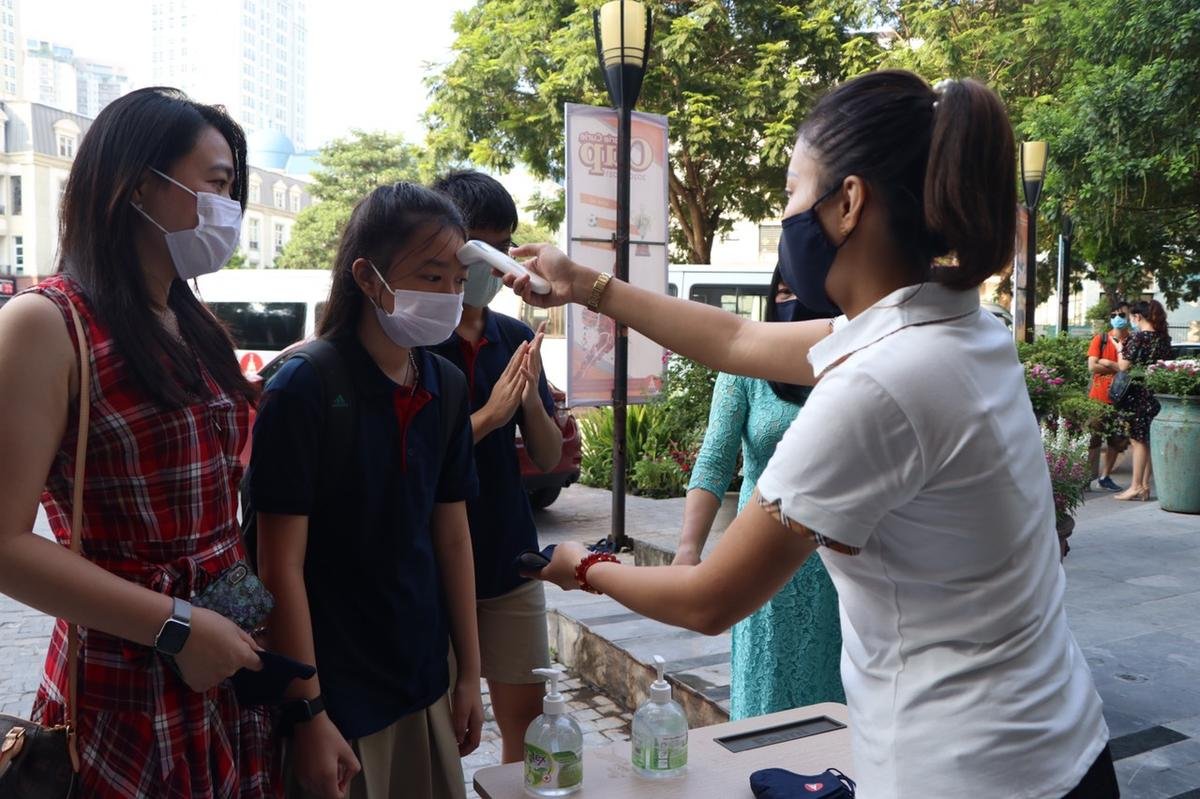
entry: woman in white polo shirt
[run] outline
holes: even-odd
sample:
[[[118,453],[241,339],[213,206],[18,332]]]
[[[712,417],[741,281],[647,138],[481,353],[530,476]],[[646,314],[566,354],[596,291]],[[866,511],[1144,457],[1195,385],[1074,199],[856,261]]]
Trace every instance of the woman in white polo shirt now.
[[[789,168],[780,258],[784,278],[808,308],[842,311],[848,319],[831,332],[829,323],[757,324],[706,306],[645,292],[573,263],[552,246],[536,245],[513,251],[553,283],[550,296],[531,294],[527,279],[505,279],[531,304],[587,303],[682,354],[720,370],[791,383],[820,381],[759,481],[757,492],[706,561],[696,566],[640,568],[611,563],[575,544],[560,545],[542,576],[564,587],[600,590],[647,617],[709,633],[721,632],[769,599],[814,551],[820,554],[840,593],[844,645],[842,674],[851,714],[855,774],[862,799],[902,799],[951,796],[1100,799],[1118,796],[1099,695],[1066,620],[1051,489],[1040,438],[1010,334],[991,315],[980,311],[978,286],[1010,257],[1015,228],[1014,140],[1004,107],[992,91],[973,81],[946,81],[935,90],[911,72],[874,72],[847,82],[822,99],[802,126]],[[955,266],[938,268],[934,261],[950,252]]]

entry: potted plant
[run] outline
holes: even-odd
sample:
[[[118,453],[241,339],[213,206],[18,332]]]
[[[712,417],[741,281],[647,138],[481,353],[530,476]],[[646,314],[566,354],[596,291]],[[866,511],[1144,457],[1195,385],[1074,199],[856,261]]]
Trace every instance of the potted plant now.
[[[1088,462],[1089,480],[1098,477],[1101,452],[1104,442],[1111,442],[1127,436],[1128,432],[1126,422],[1118,410],[1112,405],[1095,400],[1080,392],[1073,392],[1063,396],[1058,403],[1057,413],[1069,432],[1089,436]]]
[[[1144,378],[1146,386],[1155,394],[1162,408],[1151,424],[1151,460],[1155,483],[1161,507],[1165,510],[1184,513],[1200,514],[1200,361],[1196,360],[1161,361],[1147,367]]]
[[[1075,525],[1074,513],[1084,501],[1084,493],[1090,481],[1088,465],[1088,434],[1071,430],[1069,425],[1064,419],[1056,419],[1055,423],[1044,426],[1042,430],[1043,447],[1052,485],[1061,557],[1065,558],[1070,548],[1067,540],[1073,532]]]

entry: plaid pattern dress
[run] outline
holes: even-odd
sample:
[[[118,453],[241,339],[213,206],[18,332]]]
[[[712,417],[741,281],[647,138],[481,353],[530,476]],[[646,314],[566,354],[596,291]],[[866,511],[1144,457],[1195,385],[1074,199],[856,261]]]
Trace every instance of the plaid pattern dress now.
[[[235,505],[241,471],[238,455],[247,435],[248,404],[227,394],[205,373],[210,395],[183,408],[161,409],[133,383],[107,329],[96,320],[74,282],[58,275],[31,289],[58,304],[74,342],[68,302],[74,303],[82,317],[91,348],[92,378],[91,418],[84,495],[82,542],[85,557],[110,571],[158,592],[189,599],[244,555]],[[269,716],[265,708],[240,707],[228,682],[204,693],[192,692],[152,649],[93,630],[81,629],[78,742],[82,763],[80,795],[93,799],[216,797],[266,797],[279,795],[278,763],[271,748]],[[42,501],[58,542],[69,545],[77,409],[72,408],[63,440],[52,466]],[[60,619],[54,629],[33,714],[40,723],[62,723],[66,681],[66,624]]]

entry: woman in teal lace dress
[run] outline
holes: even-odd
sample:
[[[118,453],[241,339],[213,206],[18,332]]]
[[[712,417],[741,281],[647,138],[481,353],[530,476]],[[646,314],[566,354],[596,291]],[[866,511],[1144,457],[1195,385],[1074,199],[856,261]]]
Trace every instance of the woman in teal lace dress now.
[[[837,594],[820,558],[809,558],[777,595],[749,617],[735,625],[732,632],[731,718],[736,720],[820,702],[845,700],[840,677],[841,640]],[[726,491],[735,474],[739,449],[743,457],[743,480],[738,506],[740,513],[776,446],[802,407],[811,389],[721,373],[716,381],[707,432],[692,473],[679,548],[674,564],[696,564]],[[799,305],[776,271],[768,298],[766,319],[789,321],[814,318]]]

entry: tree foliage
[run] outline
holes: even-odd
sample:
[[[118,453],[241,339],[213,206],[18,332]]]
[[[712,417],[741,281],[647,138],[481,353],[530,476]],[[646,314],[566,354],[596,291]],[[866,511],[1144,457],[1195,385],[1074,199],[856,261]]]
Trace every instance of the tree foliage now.
[[[379,132],[353,131],[350,137],[337,140],[322,148],[318,157],[319,167],[310,190],[315,202],[299,214],[290,239],[276,262],[280,268],[299,269],[331,268],[342,231],[356,203],[376,187],[403,180],[426,182],[432,177],[433,166],[423,149],[407,142],[400,136]]]
[[[899,0],[882,4],[880,14],[897,32],[881,63],[915,70],[932,81],[947,77],[976,77],[994,87],[1006,101],[1019,139],[1043,139],[1049,142],[1050,158],[1040,217],[1053,223],[1039,225],[1038,251],[1052,254],[1062,214],[1069,213],[1075,221],[1075,263],[1086,267],[1074,277],[1098,280],[1111,298],[1136,294],[1156,282],[1171,304],[1200,297],[1200,136],[1195,122],[1200,116],[1200,9],[1193,0],[967,0],[955,3]],[[1039,296],[1044,300],[1054,285],[1054,258],[1039,263]]]
[[[669,117],[671,148],[669,196],[677,255],[688,262],[708,263],[714,239],[738,217],[760,219],[773,217],[782,209],[782,175],[798,123],[815,98],[849,69],[867,68],[875,59],[873,39],[849,34],[858,16],[856,0],[695,0],[689,2],[649,1],[654,17],[653,47],[638,109]],[[609,105],[597,61],[591,17],[600,0],[479,0],[474,7],[455,15],[454,59],[431,79],[430,142],[438,156],[465,160],[504,172],[522,162],[537,176],[561,181],[564,174],[562,133],[564,102]],[[543,196],[537,204],[540,220],[554,228],[561,219],[561,199]]]

